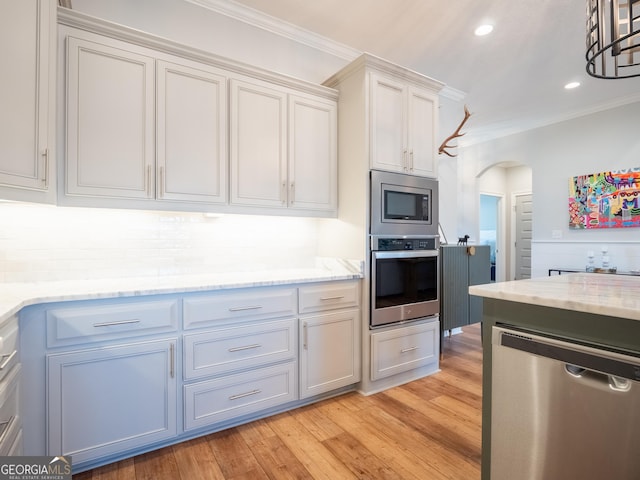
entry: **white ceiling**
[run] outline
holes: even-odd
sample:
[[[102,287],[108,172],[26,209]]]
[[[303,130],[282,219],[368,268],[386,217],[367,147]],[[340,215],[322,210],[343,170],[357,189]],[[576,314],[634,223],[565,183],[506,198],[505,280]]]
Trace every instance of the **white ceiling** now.
[[[468,132],[460,144],[467,144],[556,122],[615,106],[640,100],[640,78],[609,80],[590,78],[585,71],[585,22],[586,0],[281,0],[235,0],[240,4],[362,52],[368,52],[441,81],[451,88],[465,93],[462,102],[467,104],[473,115],[463,130]],[[444,98],[441,103],[441,139],[451,133],[463,115],[462,104]],[[495,26],[494,33],[485,37],[476,37],[473,33],[475,27],[484,22],[490,22]],[[583,85],[568,92],[562,87],[570,81],[579,81]]]

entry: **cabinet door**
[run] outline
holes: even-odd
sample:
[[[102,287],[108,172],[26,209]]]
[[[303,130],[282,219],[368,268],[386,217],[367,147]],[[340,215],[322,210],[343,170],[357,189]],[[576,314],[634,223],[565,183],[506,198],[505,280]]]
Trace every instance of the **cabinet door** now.
[[[65,353],[47,355],[48,443],[47,451],[52,455],[72,455],[76,464],[121,452],[175,436],[177,431],[175,346],[177,339],[160,340]]]
[[[360,324],[360,309],[354,309],[328,314],[301,318],[300,339],[301,350],[300,359],[300,398],[309,397],[341,387],[353,384],[360,380],[360,338],[359,334]]]
[[[204,65],[194,68],[169,62],[157,61],[157,158],[158,162],[157,195],[159,199],[217,203],[226,203],[227,152],[226,145],[227,103],[226,78]]]
[[[232,80],[230,93],[231,97],[230,123],[231,203],[239,205],[252,205],[278,207],[287,207],[287,146],[286,142],[287,122],[287,93],[261,85]]]
[[[424,176],[433,177],[437,176],[435,157],[436,153],[435,141],[436,135],[436,125],[437,97],[429,93],[416,88],[410,87],[408,91],[408,118],[407,127],[409,156],[408,161],[409,173]]]
[[[0,61],[3,66],[2,85],[0,95],[0,186],[20,187],[15,190],[2,190],[2,197],[20,200],[53,201],[54,197],[49,198],[41,193],[56,183],[49,177],[54,167],[47,162],[52,149],[49,144],[54,112],[55,52],[55,5],[52,0],[2,1],[2,14],[0,18]]]
[[[291,96],[289,102],[289,119],[290,123],[289,146],[289,206],[295,208],[328,211],[337,211],[337,106],[335,102],[322,102],[313,98],[300,96]]]
[[[405,126],[406,122],[405,93],[406,87],[400,83],[377,75],[371,74],[371,103],[370,107],[371,121],[371,168],[391,171],[406,172],[407,154]]]
[[[154,59],[131,50],[127,43],[104,39],[105,44],[67,37],[67,120],[66,131],[67,177],[66,194],[129,198],[152,198],[154,194],[151,178],[155,155],[154,146]]]

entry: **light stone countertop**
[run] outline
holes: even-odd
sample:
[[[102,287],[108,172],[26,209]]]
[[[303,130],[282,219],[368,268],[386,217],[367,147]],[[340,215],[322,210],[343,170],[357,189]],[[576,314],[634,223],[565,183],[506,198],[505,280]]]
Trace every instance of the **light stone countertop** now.
[[[636,320],[640,320],[640,276],[588,273],[574,273],[555,276],[479,285],[469,287],[469,294],[477,296],[523,303]]]
[[[77,280],[11,283],[0,283],[0,325],[23,308],[30,305],[53,302],[87,300],[124,297],[219,290],[223,289],[259,287],[357,279],[363,278],[362,266],[360,262],[336,259],[318,262],[315,268],[299,268],[184,275],[171,275],[160,277],[149,276],[92,280]]]

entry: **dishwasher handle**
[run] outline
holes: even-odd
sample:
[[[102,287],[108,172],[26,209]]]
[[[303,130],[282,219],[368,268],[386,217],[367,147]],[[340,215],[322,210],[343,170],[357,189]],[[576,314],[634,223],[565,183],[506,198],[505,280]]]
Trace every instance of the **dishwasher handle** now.
[[[622,393],[630,391],[632,382],[630,380],[614,375],[607,374],[568,363],[564,365],[565,372],[575,379],[583,380],[601,386],[605,386],[616,392],[622,392]]]
[[[567,373],[580,373],[576,368],[591,371],[618,378],[614,381],[607,380],[608,384],[613,384],[618,388],[624,384],[623,380],[640,381],[640,359],[629,355],[625,355],[581,344],[574,343],[554,337],[544,337],[526,332],[514,331],[493,327],[501,330],[498,343],[502,346],[553,359],[572,366]]]

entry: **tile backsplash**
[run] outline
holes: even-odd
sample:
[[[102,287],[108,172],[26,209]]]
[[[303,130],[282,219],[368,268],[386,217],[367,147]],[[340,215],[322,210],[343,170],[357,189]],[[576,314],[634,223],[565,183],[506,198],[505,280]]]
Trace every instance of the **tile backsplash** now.
[[[72,208],[0,202],[0,282],[42,281],[167,275],[276,268],[307,268],[314,265],[317,248],[316,242],[317,220],[305,218],[233,215],[208,216],[200,213],[188,213]]]

